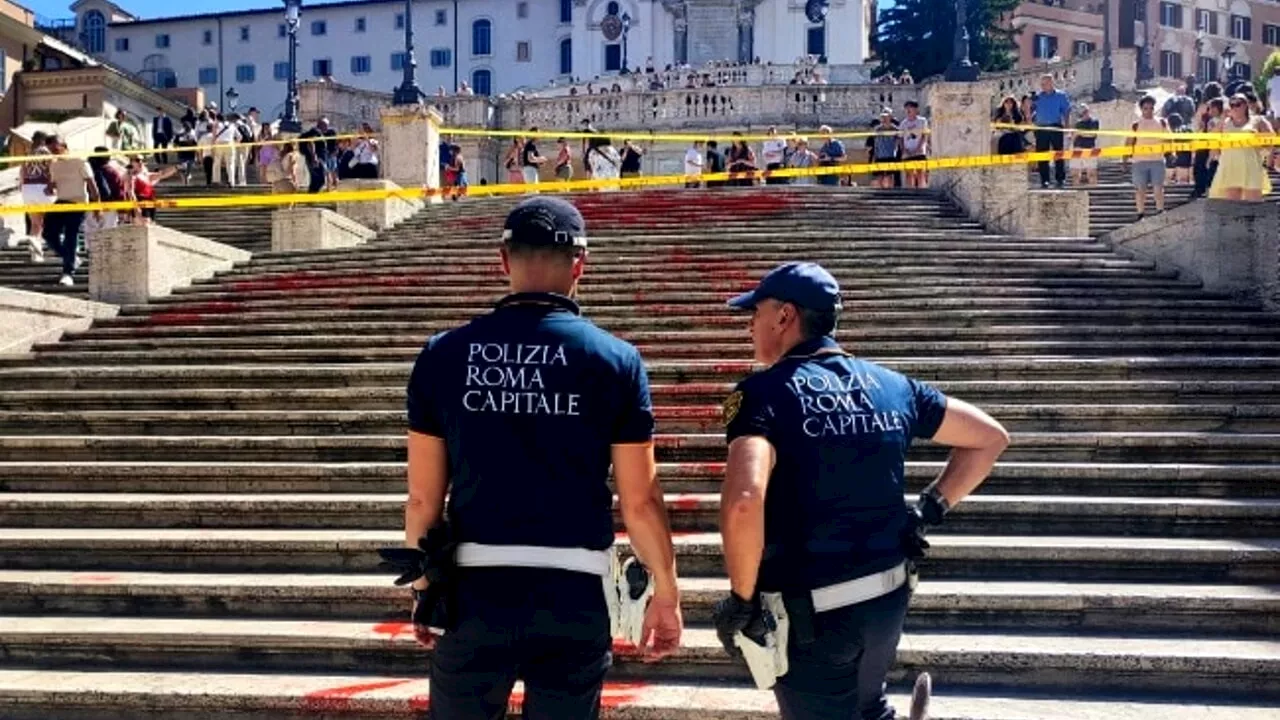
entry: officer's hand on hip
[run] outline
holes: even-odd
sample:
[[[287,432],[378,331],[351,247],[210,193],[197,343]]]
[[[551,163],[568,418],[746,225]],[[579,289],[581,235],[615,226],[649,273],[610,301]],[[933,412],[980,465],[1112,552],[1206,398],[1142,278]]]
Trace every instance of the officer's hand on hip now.
[[[926,538],[926,530],[927,524],[918,506],[907,506],[905,510],[907,518],[900,539],[903,553],[908,560],[917,561],[924,559],[930,546]]]
[[[654,596],[646,609],[639,649],[645,662],[655,662],[675,653],[679,646],[683,628],[683,620],[678,597],[666,598]]]
[[[713,612],[713,622],[718,638],[730,656],[740,656],[740,650],[735,646],[734,635],[738,632],[746,630],[760,612],[758,597],[747,601],[731,591],[727,596],[717,603]]]

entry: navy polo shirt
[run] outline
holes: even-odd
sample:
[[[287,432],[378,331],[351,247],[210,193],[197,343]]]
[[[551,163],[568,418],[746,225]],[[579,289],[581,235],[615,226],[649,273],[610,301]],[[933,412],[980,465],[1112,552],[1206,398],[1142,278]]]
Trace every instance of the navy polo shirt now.
[[[417,360],[408,385],[407,407],[410,430],[442,438],[447,442],[450,489],[448,515],[460,542],[605,549],[613,545],[612,496],[608,483],[612,444],[644,443],[653,437],[654,421],[646,372],[637,349],[585,320],[573,300],[555,294],[527,293],[505,297],[494,310],[464,326],[431,338]]]
[[[899,537],[905,521],[904,460],[913,438],[932,438],[945,416],[946,397],[933,387],[839,350],[834,340],[826,337],[801,343],[775,365],[740,382],[724,405],[728,442],[743,436],[764,436],[775,447],[776,461],[769,483],[765,507],[766,545],[759,584],[764,591],[804,591],[888,569],[903,561]]]

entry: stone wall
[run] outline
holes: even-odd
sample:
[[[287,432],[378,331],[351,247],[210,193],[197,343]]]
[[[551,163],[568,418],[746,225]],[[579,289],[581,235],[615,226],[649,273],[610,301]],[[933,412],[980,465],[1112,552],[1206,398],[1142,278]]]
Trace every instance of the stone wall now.
[[[55,342],[65,331],[82,331],[88,328],[95,319],[114,317],[119,309],[112,305],[0,287],[0,355],[26,353],[33,344]]]

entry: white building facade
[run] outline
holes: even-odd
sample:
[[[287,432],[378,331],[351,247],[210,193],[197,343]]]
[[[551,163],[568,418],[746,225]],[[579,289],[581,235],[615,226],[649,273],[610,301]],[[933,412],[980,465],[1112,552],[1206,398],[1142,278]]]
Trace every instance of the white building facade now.
[[[864,63],[868,54],[872,0],[826,0],[826,20],[814,24],[806,14],[806,0],[412,0],[412,14],[419,85],[429,96],[442,87],[452,92],[464,81],[478,92],[495,94],[542,87],[554,80],[559,84],[615,74],[624,66],[642,69],[650,58],[657,68],[684,61],[696,66],[715,60],[793,63],[798,56],[812,54],[839,65]],[[289,72],[287,35],[282,2],[260,10],[148,19],[134,18],[125,7],[102,0],[79,0],[72,7],[83,48],[159,87],[202,87],[208,98],[223,107],[232,88],[241,108],[257,106],[267,118],[282,111]],[[404,57],[404,2],[397,0],[351,0],[303,6],[298,31],[298,78],[302,81],[324,77],[358,88],[388,92],[402,81]]]

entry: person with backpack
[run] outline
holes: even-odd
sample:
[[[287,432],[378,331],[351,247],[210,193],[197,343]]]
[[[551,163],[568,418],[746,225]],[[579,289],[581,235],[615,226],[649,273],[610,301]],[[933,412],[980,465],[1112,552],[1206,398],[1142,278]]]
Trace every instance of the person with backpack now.
[[[125,168],[108,155],[108,148],[101,146],[94,148],[94,154],[88,160],[101,202],[116,202],[128,200],[128,186]],[[98,232],[118,226],[120,212],[108,210],[91,215],[85,219],[83,227],[86,247],[90,244]]]

